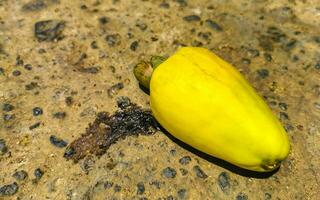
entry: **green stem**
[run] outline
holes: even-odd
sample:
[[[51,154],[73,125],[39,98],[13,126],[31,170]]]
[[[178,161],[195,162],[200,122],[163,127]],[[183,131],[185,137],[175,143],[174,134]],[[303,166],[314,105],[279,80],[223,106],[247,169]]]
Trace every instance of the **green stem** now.
[[[143,86],[148,89],[150,89],[150,82],[152,74],[155,68],[157,67],[167,59],[167,58],[159,56],[153,56],[150,61],[151,62],[147,62],[143,61],[139,63],[134,67],[134,71],[133,71],[136,78],[142,86]]]

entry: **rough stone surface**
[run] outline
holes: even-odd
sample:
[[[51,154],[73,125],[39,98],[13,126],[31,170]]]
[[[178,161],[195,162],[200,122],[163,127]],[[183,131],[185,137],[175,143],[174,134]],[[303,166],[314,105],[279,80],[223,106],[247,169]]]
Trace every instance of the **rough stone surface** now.
[[[1,199],[65,199],[69,200],[88,199],[261,199],[303,199],[318,200],[320,184],[320,108],[320,72],[319,68],[320,18],[317,0],[300,1],[294,0],[271,0],[267,1],[227,0],[103,0],[72,1],[66,0],[26,0],[16,1],[0,0],[0,139],[0,179]],[[54,135],[71,144],[83,135],[97,117],[98,113],[105,111],[112,115],[128,105],[128,100],[118,98],[124,95],[144,110],[150,109],[149,96],[140,89],[132,73],[133,66],[142,60],[148,60],[154,55],[169,56],[180,47],[190,45],[206,47],[234,65],[248,80],[269,105],[276,116],[281,116],[283,126],[287,128],[292,146],[290,155],[282,164],[279,170],[273,174],[259,175],[235,169],[216,160],[196,153],[159,131],[150,135],[137,134],[117,140],[102,154],[88,156],[76,163],[66,160],[63,155],[72,155],[73,151],[50,144],[50,136]],[[162,171],[167,168],[176,170],[174,178],[166,178]],[[23,176],[13,174],[22,169],[30,174],[23,180],[18,180]],[[37,106],[43,110],[42,114],[34,116],[32,111]],[[185,155],[191,158],[181,160]]]

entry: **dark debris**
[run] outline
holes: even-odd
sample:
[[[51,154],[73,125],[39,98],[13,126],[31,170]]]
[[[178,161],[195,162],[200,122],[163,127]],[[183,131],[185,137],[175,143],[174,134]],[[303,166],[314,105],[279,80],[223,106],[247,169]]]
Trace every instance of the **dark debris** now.
[[[141,134],[144,135],[149,135],[155,133],[158,126],[156,121],[153,117],[150,111],[146,111],[136,105],[132,103],[128,104],[129,99],[123,98],[125,100],[119,100],[118,104],[121,109],[112,115],[105,112],[99,112],[94,122],[86,129],[86,133],[79,138],[72,142],[67,148],[65,152],[64,157],[68,159],[72,159],[75,163],[88,155],[93,154],[99,156],[103,155],[113,143],[128,136]]]
[[[38,40],[39,42],[46,41],[57,41],[62,39],[63,37],[62,33],[65,27],[65,21],[57,20],[47,20],[43,21],[40,21],[35,23],[35,36]]]

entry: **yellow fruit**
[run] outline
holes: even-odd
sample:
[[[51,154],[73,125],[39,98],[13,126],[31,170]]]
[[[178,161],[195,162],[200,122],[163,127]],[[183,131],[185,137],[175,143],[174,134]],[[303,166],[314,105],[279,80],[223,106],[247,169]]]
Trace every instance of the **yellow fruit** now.
[[[183,47],[165,61],[155,68],[152,74],[150,84],[150,101],[152,113],[161,125],[172,135],[182,141],[197,149],[215,157],[222,159],[240,167],[251,170],[260,172],[271,171],[277,168],[282,160],[288,156],[290,146],[287,134],[276,117],[273,114],[266,104],[245,79],[235,68],[208,50],[203,48],[193,47]]]

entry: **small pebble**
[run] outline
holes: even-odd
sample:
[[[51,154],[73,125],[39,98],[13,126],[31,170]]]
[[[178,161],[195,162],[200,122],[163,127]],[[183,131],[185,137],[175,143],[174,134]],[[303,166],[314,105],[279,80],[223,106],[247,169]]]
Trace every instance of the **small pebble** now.
[[[241,192],[236,196],[236,200],[247,200],[248,198],[249,197],[245,194]]]
[[[103,25],[108,23],[110,21],[109,18],[104,16],[105,17],[100,17],[99,19],[99,23]]]
[[[288,114],[284,112],[280,112],[279,114],[280,120],[284,121],[289,119],[289,118]]]
[[[106,181],[104,184],[104,188],[107,189],[111,188],[113,186],[113,182],[109,181]]]
[[[6,143],[4,139],[0,139],[0,155],[6,154],[5,153],[8,151],[8,147],[7,149]]]
[[[32,70],[32,65],[31,64],[27,64],[23,66],[25,67],[24,68],[29,71]]]
[[[136,25],[140,30],[145,31],[147,28],[147,24],[146,24],[142,22],[138,22]]]
[[[20,171],[16,171],[12,176],[17,180],[20,181],[24,180],[28,177],[28,173],[27,172],[23,170],[18,170]]]
[[[64,21],[56,20],[47,20],[43,21],[40,21],[35,23],[34,30],[35,37],[37,38],[39,42],[46,41],[57,41],[62,39],[63,37],[62,33],[65,27],[65,23]]]
[[[33,108],[33,116],[38,116],[43,114],[43,112],[42,108],[38,107],[34,107],[36,108]]]
[[[120,188],[122,187],[116,184],[114,187],[114,192],[120,192],[122,188]]]
[[[210,20],[212,19],[207,19],[205,22],[208,27],[214,30],[219,32],[223,31],[223,28],[218,24],[214,21]]]
[[[135,41],[131,43],[130,48],[132,51],[136,51],[136,49],[137,49],[139,45],[138,41]]]
[[[122,97],[118,97],[117,100],[117,105],[120,109],[124,109],[130,106],[131,104],[131,102],[129,98],[124,96],[120,96]]]
[[[0,69],[0,75],[4,75],[4,70],[1,66]]]
[[[175,169],[171,168],[172,167],[168,167],[162,170],[163,177],[164,176],[167,178],[175,178],[176,174],[177,174]]]
[[[19,188],[18,184],[15,181],[14,183],[6,185],[0,187],[0,196],[11,196],[18,192]]]
[[[176,0],[177,3],[182,7],[184,7],[188,5],[187,2],[187,0]]]
[[[263,79],[269,76],[269,71],[266,69],[259,69],[258,71],[257,69],[257,74]]]
[[[199,21],[202,19],[197,15],[189,15],[182,18],[184,19],[184,20],[188,22]]]
[[[280,102],[279,104],[279,108],[284,111],[288,110],[287,109],[287,104],[283,102]]]
[[[188,171],[186,169],[182,168],[179,169],[183,177],[184,176],[188,174]]]
[[[159,6],[159,7],[167,9],[171,7],[170,6],[168,3],[164,2],[162,2]]]
[[[169,195],[169,196],[164,199],[166,200],[175,200],[175,198],[171,195]]]
[[[8,112],[12,111],[15,107],[12,105],[8,103],[4,103],[6,104],[3,104],[2,110],[6,112]]]
[[[196,173],[197,177],[201,178],[202,179],[206,179],[208,177],[204,171],[200,168],[201,167],[197,165],[193,167],[193,171]]]
[[[241,62],[246,65],[247,65],[251,64],[251,60],[247,58],[242,58]]]
[[[140,181],[137,185],[137,193],[138,195],[142,195],[145,191],[145,187],[143,183],[141,182]]]
[[[270,193],[265,193],[264,195],[264,199],[266,200],[270,200],[272,196],[271,195]]]
[[[187,190],[185,189],[180,189],[179,191],[178,189],[177,195],[179,199],[185,199],[186,197]]]
[[[120,44],[121,38],[122,37],[118,34],[109,34],[111,35],[107,35],[105,39],[110,47],[112,47]]]
[[[272,56],[270,54],[266,53],[264,55],[265,60],[269,62],[272,61]]]
[[[66,112],[57,112],[53,114],[53,118],[60,119],[64,119],[66,116]]]
[[[12,72],[12,75],[15,76],[20,76],[21,74],[22,73],[18,70],[16,70]]]
[[[35,168],[34,175],[35,176],[36,180],[40,180],[44,173],[40,168],[37,168],[36,170]]]
[[[73,98],[71,96],[67,96],[69,97],[66,97],[65,102],[67,106],[71,106],[73,103]]]
[[[320,70],[320,61],[319,63],[315,64],[315,69]]]
[[[190,163],[191,159],[191,157],[189,156],[185,156],[179,159],[179,163],[182,165],[186,165]]]
[[[124,88],[124,84],[122,83],[118,83],[110,87],[107,91],[109,97],[111,98],[118,94],[119,91]]]
[[[40,122],[38,122],[34,124],[29,127],[29,130],[32,130],[39,127],[40,126]]]
[[[68,144],[67,142],[61,139],[56,137],[57,136],[51,135],[49,139],[51,144],[57,147],[62,148],[66,147]]]
[[[4,121],[7,121],[15,119],[15,115],[13,114],[4,114],[3,117]]]
[[[230,180],[229,176],[226,172],[222,172],[218,177],[218,183],[221,189],[224,193],[227,193],[229,191],[230,187]]]

